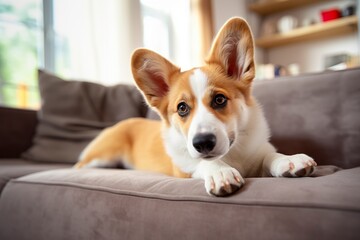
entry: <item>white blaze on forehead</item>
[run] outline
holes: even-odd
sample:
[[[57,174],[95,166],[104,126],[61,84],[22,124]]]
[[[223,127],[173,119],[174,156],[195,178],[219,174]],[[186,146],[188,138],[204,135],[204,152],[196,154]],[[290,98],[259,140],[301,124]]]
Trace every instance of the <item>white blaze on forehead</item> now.
[[[206,90],[208,86],[208,80],[207,76],[204,72],[199,69],[195,69],[193,75],[191,75],[190,80],[190,85],[196,100],[196,106],[193,121],[190,127],[190,132],[193,134],[203,132],[211,132],[211,124],[208,123],[208,120],[210,120],[212,114],[210,113],[204,104],[202,100],[205,96]]]
[[[195,69],[193,74],[190,77],[190,85],[193,92],[198,102],[203,98],[206,90],[208,80],[207,76],[204,72],[199,69]]]
[[[190,85],[193,93],[196,100],[196,106],[193,120],[190,127],[190,135],[193,135],[200,132],[204,131],[208,131],[211,129],[204,129],[204,125],[208,126],[206,119],[209,119],[210,112],[207,110],[202,101],[205,95],[208,81],[208,79],[205,73],[199,69],[195,69],[193,75],[191,75],[190,80]]]
[[[208,80],[207,76],[204,72],[199,69],[195,69],[193,75],[191,75],[190,80],[190,85],[193,93],[196,100],[196,106],[193,121],[190,127],[190,131],[192,132],[196,131],[198,133],[206,130],[210,131],[211,126],[212,125],[207,122],[213,117],[202,101],[205,96],[206,91],[208,86]],[[208,129],[204,129],[205,125]]]

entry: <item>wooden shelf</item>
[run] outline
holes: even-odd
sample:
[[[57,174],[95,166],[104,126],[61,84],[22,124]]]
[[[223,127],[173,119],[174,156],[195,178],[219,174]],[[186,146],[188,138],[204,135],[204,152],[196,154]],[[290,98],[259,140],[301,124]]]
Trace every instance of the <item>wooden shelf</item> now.
[[[357,27],[358,21],[357,16],[352,16],[348,17],[342,18],[339,19],[317,24],[311,26],[299,28],[293,30],[287,33],[281,34],[277,34],[266,36],[256,39],[255,43],[259,47],[265,48],[269,48],[299,42],[318,39],[325,38],[347,34],[357,31]]]
[[[249,5],[249,9],[252,11],[257,13],[261,15],[266,15],[274,13],[292,9],[312,4],[326,1],[329,2],[329,0],[258,0],[258,2]]]

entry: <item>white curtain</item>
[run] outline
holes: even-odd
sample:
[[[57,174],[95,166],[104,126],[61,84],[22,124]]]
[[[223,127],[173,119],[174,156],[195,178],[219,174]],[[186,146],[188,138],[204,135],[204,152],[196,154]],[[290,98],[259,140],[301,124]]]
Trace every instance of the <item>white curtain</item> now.
[[[111,85],[119,83],[133,83],[130,65],[131,54],[134,49],[142,46],[142,29],[139,0],[75,0],[54,0],[54,26],[56,43],[55,46],[56,49],[55,68],[56,73],[68,78],[74,78],[96,82],[107,85]]]

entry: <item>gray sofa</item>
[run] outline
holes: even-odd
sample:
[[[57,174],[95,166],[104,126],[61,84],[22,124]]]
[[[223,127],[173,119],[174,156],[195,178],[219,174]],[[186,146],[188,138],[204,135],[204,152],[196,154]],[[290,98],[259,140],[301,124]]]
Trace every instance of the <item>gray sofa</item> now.
[[[101,129],[125,118],[134,116],[151,117],[154,113],[148,112],[138,92],[132,87],[121,85],[109,88],[90,83],[66,81],[40,71],[39,85],[43,104],[39,112],[0,107],[0,236],[1,240],[34,239],[204,239],[360,239],[360,69],[281,78],[255,83],[254,93],[262,104],[272,132],[272,141],[280,152],[288,154],[302,152],[314,157],[319,166],[309,178],[248,178],[244,187],[234,195],[222,199],[206,195],[202,179],[179,179],[150,172],[120,169],[90,169],[76,170],[71,168],[79,152]]]

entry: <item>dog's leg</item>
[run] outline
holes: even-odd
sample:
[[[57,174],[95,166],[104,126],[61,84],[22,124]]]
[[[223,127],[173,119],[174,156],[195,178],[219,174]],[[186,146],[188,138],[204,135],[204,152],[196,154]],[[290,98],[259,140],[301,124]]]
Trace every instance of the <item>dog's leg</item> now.
[[[269,144],[267,146],[269,150],[266,155],[263,166],[265,171],[272,176],[277,177],[305,177],[310,175],[314,170],[315,166],[317,166],[316,162],[312,158],[305,154],[286,155],[278,153],[275,151],[274,147]]]
[[[74,168],[80,169],[81,168],[113,168],[123,164],[120,160],[119,156],[116,155],[114,151],[111,151],[114,149],[109,149],[103,148],[101,153],[96,150],[98,149],[94,149],[87,147],[82,153],[79,158],[79,160],[74,166]],[[91,147],[97,147],[95,142]]]
[[[81,168],[115,168],[121,165],[121,161],[117,161],[105,159],[99,159],[93,158],[95,159],[90,159],[87,161],[80,161],[74,165],[74,168],[80,169]]]
[[[216,160],[210,161],[202,160],[197,166],[195,171],[191,176],[195,178],[200,178],[204,179],[206,191],[211,195],[220,196],[224,196],[229,195],[235,192],[240,189],[240,188],[245,182],[241,175],[236,169],[231,167],[221,160]]]
[[[85,148],[79,157],[79,161],[73,167],[79,169],[81,168],[112,167],[118,166],[120,162],[124,165],[130,165],[123,161],[126,157],[126,153],[128,152],[129,146],[128,142],[123,139],[127,137],[124,130],[128,126],[120,123],[114,126],[103,131]]]

